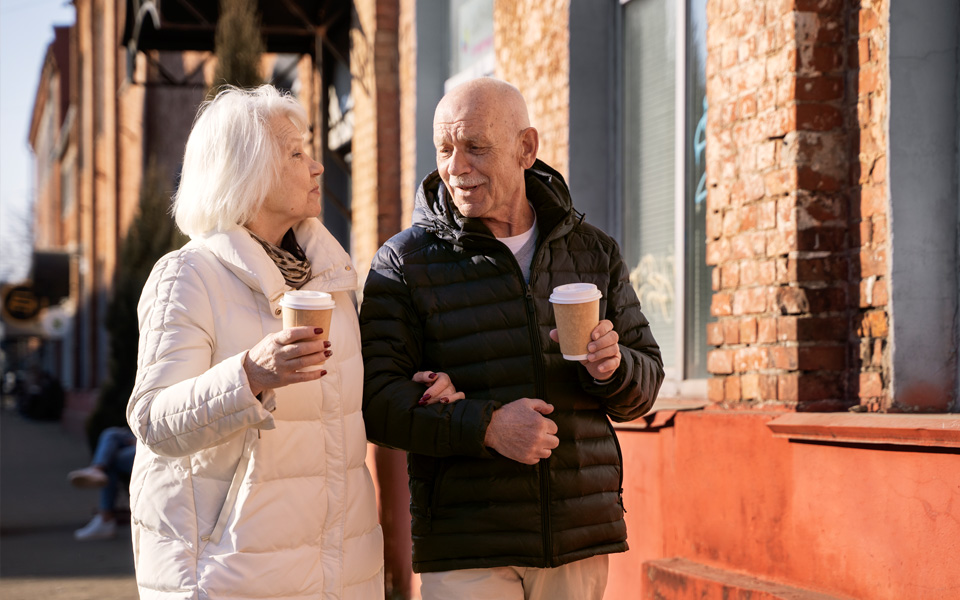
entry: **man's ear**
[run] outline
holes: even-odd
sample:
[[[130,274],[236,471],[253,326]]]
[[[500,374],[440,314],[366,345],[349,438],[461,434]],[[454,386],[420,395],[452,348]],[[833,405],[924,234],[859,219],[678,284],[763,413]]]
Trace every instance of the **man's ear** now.
[[[536,159],[539,147],[539,138],[537,130],[531,126],[521,131],[519,139],[520,149],[519,158],[521,166],[525,169],[531,168]]]

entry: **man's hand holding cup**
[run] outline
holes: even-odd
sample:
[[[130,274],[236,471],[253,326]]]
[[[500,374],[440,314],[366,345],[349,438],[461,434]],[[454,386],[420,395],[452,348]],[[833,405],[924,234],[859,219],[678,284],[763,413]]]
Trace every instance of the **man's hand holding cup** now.
[[[560,343],[564,359],[580,361],[597,382],[611,378],[621,362],[621,355],[619,347],[619,337],[609,320],[599,320],[599,300],[603,296],[594,284],[586,283],[576,283],[557,286],[549,298],[553,306],[557,328],[550,332],[551,339]]]

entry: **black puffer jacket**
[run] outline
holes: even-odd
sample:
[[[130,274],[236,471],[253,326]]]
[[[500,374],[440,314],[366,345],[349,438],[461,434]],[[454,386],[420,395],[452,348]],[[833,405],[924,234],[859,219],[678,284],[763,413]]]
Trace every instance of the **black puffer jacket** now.
[[[650,409],[663,378],[661,357],[614,240],[585,222],[573,208],[565,182],[557,172],[538,160],[526,174],[526,194],[536,210],[540,234],[528,286],[512,253],[476,219],[466,219],[456,212],[436,171],[426,178],[418,191],[414,226],[389,240],[377,253],[366,282],[360,316],[365,368],[364,415],[369,440],[408,451],[415,572],[502,566],[552,567],[599,554],[623,551],[627,549],[622,500],[622,463],[618,442],[608,417],[618,422],[638,418]],[[548,336],[555,323],[548,298],[554,286],[579,281],[595,283],[602,292],[601,315],[612,321],[620,337],[622,362],[611,382],[598,386],[580,363],[563,360],[558,347]],[[560,443],[550,458],[531,466],[502,457],[482,444],[493,410],[522,397],[539,398],[553,405]],[[425,387],[409,378],[419,370],[445,371],[467,399],[447,405],[417,406]]]

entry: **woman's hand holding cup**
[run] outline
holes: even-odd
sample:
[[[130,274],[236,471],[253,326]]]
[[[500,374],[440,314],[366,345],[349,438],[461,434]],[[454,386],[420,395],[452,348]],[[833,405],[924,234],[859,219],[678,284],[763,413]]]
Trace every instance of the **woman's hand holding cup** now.
[[[315,369],[304,371],[305,368],[319,366],[332,354],[330,341],[317,337],[323,333],[314,327],[294,327],[266,336],[245,354],[243,365],[253,394],[257,395],[268,389],[274,389],[295,383],[317,380],[328,372],[323,369]]]

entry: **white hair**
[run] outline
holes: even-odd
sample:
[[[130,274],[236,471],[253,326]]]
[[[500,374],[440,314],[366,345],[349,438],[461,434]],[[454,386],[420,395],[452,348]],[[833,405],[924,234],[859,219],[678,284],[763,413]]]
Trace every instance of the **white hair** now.
[[[288,118],[303,135],[308,129],[307,113],[300,103],[290,95],[281,93],[270,84],[247,90],[229,87],[218,93],[216,97],[201,106],[186,145],[180,183],[174,197],[173,209],[177,225],[186,234],[192,237],[215,231],[225,231],[243,225],[257,215],[268,192],[279,183],[279,169],[284,149],[269,122],[277,116]]]

